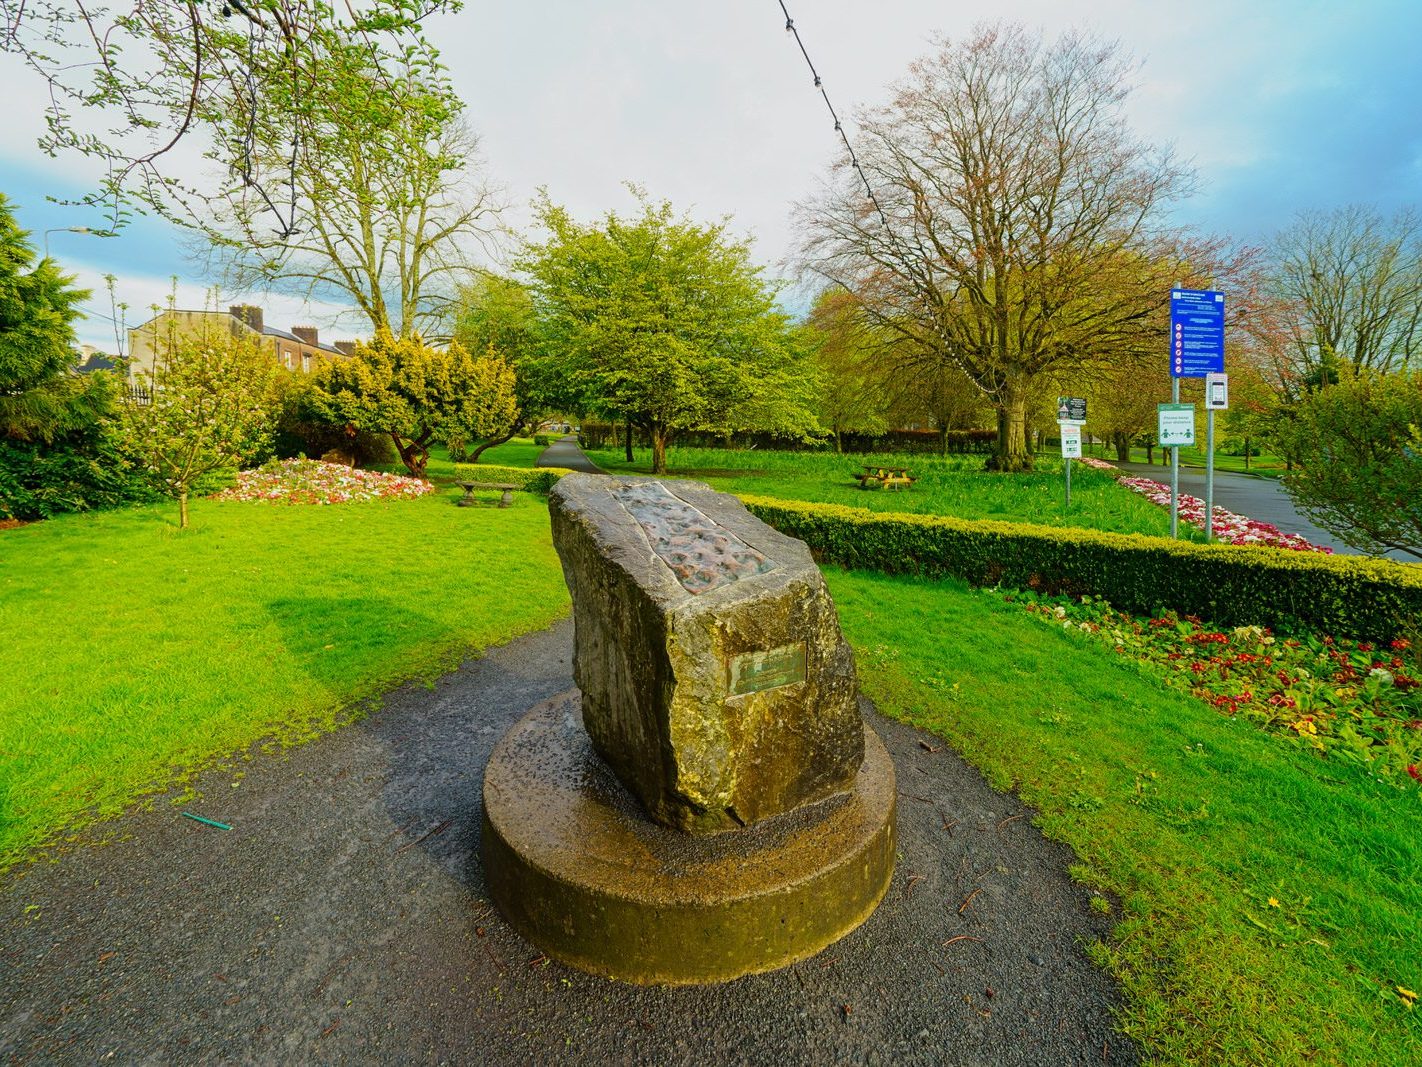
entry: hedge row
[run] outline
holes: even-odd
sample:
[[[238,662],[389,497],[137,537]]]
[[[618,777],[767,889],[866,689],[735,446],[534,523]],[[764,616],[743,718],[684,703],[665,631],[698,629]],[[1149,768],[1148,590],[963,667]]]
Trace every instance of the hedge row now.
[[[522,468],[483,464],[455,464],[457,480],[479,481],[514,485],[518,490],[546,494],[560,478],[572,472],[568,469],[550,467]]]
[[[849,567],[960,578],[977,585],[1002,585],[1051,593],[1101,596],[1120,610],[1158,615],[1166,608],[1206,618],[1218,625],[1302,626],[1328,633],[1381,641],[1422,624],[1422,567],[1360,557],[1333,556],[1260,547],[1207,545],[1079,529],[922,515],[884,514],[850,507],[749,496],[741,498],[755,515],[782,532],[805,541],[821,561]]]

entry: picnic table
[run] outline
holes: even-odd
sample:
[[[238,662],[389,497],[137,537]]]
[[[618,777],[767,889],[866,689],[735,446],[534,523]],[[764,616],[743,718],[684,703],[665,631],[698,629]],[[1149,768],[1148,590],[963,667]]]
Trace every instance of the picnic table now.
[[[501,491],[501,498],[497,506],[502,509],[510,506],[512,502],[512,492],[519,487],[511,484],[471,481],[463,482],[457,483],[465,490],[465,495],[455,502],[461,507],[476,506],[478,502],[474,498],[473,494],[476,489]]]
[[[863,464],[861,472],[855,475],[863,490],[878,487],[898,489],[912,485],[915,480],[909,473],[909,468],[878,464]]]

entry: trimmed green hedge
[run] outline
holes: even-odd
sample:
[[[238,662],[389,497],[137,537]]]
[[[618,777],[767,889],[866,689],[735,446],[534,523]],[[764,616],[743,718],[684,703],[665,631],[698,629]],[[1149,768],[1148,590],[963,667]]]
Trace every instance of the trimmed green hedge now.
[[[521,468],[482,464],[456,464],[456,472],[459,480],[498,482],[514,485],[521,491],[547,493],[558,480],[573,471],[563,468],[546,467],[536,468]]]
[[[1156,614],[1168,609],[1209,619],[1217,625],[1307,626],[1327,632],[1380,641],[1422,623],[1422,566],[1352,556],[1333,556],[1262,547],[1194,544],[1159,538],[984,520],[966,520],[940,516],[879,513],[843,506],[748,496],[741,498],[755,515],[782,532],[805,541],[820,560],[848,567],[957,577],[979,585],[1003,585],[1052,593],[1102,596],[1119,610]]]

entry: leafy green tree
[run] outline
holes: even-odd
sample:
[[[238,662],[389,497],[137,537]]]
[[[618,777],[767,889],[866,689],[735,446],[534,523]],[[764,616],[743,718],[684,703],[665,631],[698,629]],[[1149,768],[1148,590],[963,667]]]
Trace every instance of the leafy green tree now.
[[[497,354],[514,369],[517,414],[507,430],[494,436],[481,438],[468,455],[468,462],[477,463],[483,452],[538,424],[545,416],[568,405],[561,379],[548,360],[544,335],[529,289],[515,279],[489,273],[480,276],[460,291],[453,334],[454,339],[470,351]],[[471,442],[461,437],[447,440],[452,455],[463,451]]]
[[[812,358],[819,375],[820,389],[816,406],[820,422],[833,436],[837,452],[842,452],[844,433],[881,434],[888,428],[887,414],[891,395],[887,387],[892,369],[885,366],[881,354],[872,342],[871,328],[851,293],[827,289],[817,300],[804,325],[804,334],[811,346]]]
[[[36,260],[26,232],[17,225],[9,200],[0,193],[0,437],[16,440],[47,442],[90,423],[102,415],[109,397],[102,378],[91,382],[71,374],[75,365],[73,321],[81,315],[76,305],[91,294],[72,288],[73,278],[63,275],[53,259]]]
[[[1317,522],[1351,546],[1371,553],[1393,548],[1422,559],[1422,371],[1385,374],[1364,370],[1345,374],[1338,383],[1307,396],[1294,407],[1289,420],[1281,422],[1276,432],[1300,469],[1284,477],[1284,484],[1295,501]]]
[[[360,430],[388,433],[410,475],[424,478],[431,443],[454,434],[463,438],[492,437],[507,431],[517,414],[514,373],[498,356],[474,357],[457,341],[440,350],[425,343],[417,336],[397,338],[388,331],[380,331],[370,343],[357,343],[350,359],[325,363],[313,377],[306,397],[315,415],[327,423],[346,426],[352,434]]]
[[[76,304],[85,297],[49,258],[37,262],[25,232],[17,226],[8,200],[0,194],[0,518],[38,519],[69,511],[118,505],[148,498],[149,493],[116,450],[105,419],[115,405],[121,387],[116,375],[103,372],[74,375],[73,321],[79,314]]]
[[[630,421],[647,433],[652,443],[654,473],[666,473],[666,445],[680,432],[697,428],[723,433],[752,429],[805,434],[817,429],[806,384],[811,372],[785,315],[775,307],[775,292],[751,261],[748,246],[729,237],[724,223],[705,226],[675,215],[669,203],[653,204],[639,191],[640,215],[629,219],[610,212],[598,224],[583,225],[543,196],[537,216],[550,235],[547,241],[525,247],[519,265],[531,278],[534,299],[556,365],[581,409],[617,421]]]
[[[194,486],[206,475],[236,467],[260,454],[270,442],[275,420],[272,387],[278,368],[268,349],[256,339],[235,337],[225,329],[210,326],[193,330],[168,329],[155,348],[153,368],[136,371],[136,381],[147,395],[143,401],[132,398],[119,406],[117,418],[122,446],[148,474],[160,491],[179,502],[180,530],[189,527],[189,496]]]

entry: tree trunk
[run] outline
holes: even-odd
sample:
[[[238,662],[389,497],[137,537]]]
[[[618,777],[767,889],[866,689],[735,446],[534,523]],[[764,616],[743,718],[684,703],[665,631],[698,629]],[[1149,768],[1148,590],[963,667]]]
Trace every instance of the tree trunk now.
[[[411,476],[426,481],[425,475],[428,459],[428,446],[425,438],[413,439],[407,442],[398,434],[392,431],[390,435],[402,462]]]
[[[1033,467],[1032,456],[1027,446],[1026,431],[1027,377],[1020,375],[1010,375],[1005,383],[997,410],[998,418],[998,439],[995,451],[988,461],[987,468],[992,471],[1005,472],[1031,471]]]
[[[490,448],[507,443],[520,433],[525,427],[524,422],[517,422],[508,434],[501,437],[489,439],[479,446],[469,455],[465,461],[471,464],[477,464],[482,453]]]
[[[630,415],[626,421],[625,452],[625,459],[628,464],[632,463],[634,459],[632,438],[633,432],[633,427]]]
[[[947,426],[943,424],[939,424],[936,428],[938,433],[939,441],[939,452],[940,456],[947,456],[948,452],[948,447],[947,443],[948,437],[948,431]]]
[[[842,439],[842,430],[836,429],[834,433],[836,452],[838,454],[843,454]]]
[[[652,474],[666,474],[666,449],[668,436],[666,430],[661,424],[653,423],[650,428],[653,458]]]
[[[1251,439],[1247,436],[1244,441],[1244,467],[1245,471],[1250,471],[1250,465]]]
[[[178,499],[180,508],[180,530],[184,530],[188,528],[189,522],[188,493],[186,489],[180,491]]]
[[[1113,435],[1113,441],[1117,456],[1118,461],[1123,462],[1128,462],[1130,458],[1130,436],[1125,433],[1118,432]]]

